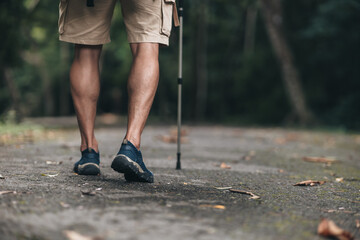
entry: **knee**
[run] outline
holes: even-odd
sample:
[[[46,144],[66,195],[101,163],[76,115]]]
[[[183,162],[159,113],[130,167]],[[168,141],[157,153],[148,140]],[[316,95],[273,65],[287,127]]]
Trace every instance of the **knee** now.
[[[158,61],[159,49],[159,44],[155,43],[134,43],[136,44],[131,44],[131,47],[134,60],[143,59],[149,61]]]

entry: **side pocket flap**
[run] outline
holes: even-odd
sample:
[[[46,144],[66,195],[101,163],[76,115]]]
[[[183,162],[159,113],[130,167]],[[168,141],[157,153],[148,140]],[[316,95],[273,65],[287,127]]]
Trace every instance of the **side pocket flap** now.
[[[68,0],[61,0],[59,4],[59,12],[58,27],[58,31],[60,35],[63,34],[64,30],[65,20],[68,4]]]

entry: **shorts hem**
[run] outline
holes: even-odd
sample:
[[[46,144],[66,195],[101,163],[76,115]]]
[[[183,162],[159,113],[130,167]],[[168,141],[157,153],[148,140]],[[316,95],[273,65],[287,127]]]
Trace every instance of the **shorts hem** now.
[[[62,41],[76,44],[93,45],[102,45],[111,42],[110,38],[98,40],[90,39],[81,39],[60,35],[59,38],[60,41]]]
[[[147,36],[130,37],[128,38],[128,42],[131,43],[142,43],[146,42],[153,43],[158,43],[167,46],[169,46],[169,37],[165,36],[157,36],[155,37],[149,36],[145,35]]]

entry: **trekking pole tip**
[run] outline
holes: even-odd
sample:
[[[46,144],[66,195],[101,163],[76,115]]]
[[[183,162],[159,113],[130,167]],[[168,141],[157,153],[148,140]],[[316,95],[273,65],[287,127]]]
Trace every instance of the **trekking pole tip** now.
[[[181,170],[181,163],[180,159],[181,153],[177,153],[177,159],[176,170]]]

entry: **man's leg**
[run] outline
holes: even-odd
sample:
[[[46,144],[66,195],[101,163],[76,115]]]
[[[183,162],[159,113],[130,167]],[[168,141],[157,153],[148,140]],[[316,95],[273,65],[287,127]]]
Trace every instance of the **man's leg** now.
[[[137,43],[135,44],[131,44],[131,48],[133,56],[133,62],[128,81],[129,104],[128,109],[128,126],[125,138],[119,152],[113,161],[111,166],[114,170],[124,174],[126,180],[131,181],[150,182],[151,184],[154,180],[152,172],[147,169],[143,161],[140,150],[141,135],[145,125],[154,98],[158,83],[159,77],[159,66],[158,59],[159,45],[154,43]]]
[[[99,80],[99,61],[102,45],[90,46],[92,45],[75,45],[75,53],[70,72],[71,92],[77,117],[81,138],[81,145],[80,150],[82,151],[86,149],[91,148],[98,152],[98,144],[94,135],[94,125],[96,113],[97,102],[99,94],[100,85]]]
[[[159,50],[159,44],[155,43],[134,43],[130,44],[133,57],[133,62],[128,81],[128,92],[129,96],[128,115],[128,124],[125,139],[129,140],[138,149],[140,148],[141,136],[143,130],[152,105],[158,84],[159,78],[159,64],[158,60]]]

